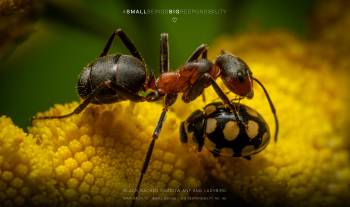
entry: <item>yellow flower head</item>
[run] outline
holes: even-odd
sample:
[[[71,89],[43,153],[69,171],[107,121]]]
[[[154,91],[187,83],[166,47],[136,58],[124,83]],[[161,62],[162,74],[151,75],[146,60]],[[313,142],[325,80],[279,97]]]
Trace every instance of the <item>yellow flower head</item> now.
[[[168,113],[141,188],[140,199],[136,205],[212,206],[216,204],[215,196],[222,202],[231,202],[238,205],[271,206],[339,206],[348,204],[350,189],[350,174],[348,130],[349,118],[347,114],[347,91],[348,73],[343,66],[349,64],[349,59],[336,61],[327,59],[321,51],[329,49],[332,45],[322,45],[322,42],[303,42],[286,33],[280,32],[273,32],[266,34],[249,34],[238,37],[228,37],[219,39],[210,50],[211,60],[224,49],[239,56],[246,61],[252,70],[254,77],[264,83],[276,107],[280,123],[279,143],[270,143],[266,149],[249,160],[227,157],[214,158],[206,149],[199,153],[191,145],[181,144],[179,140],[179,124],[193,111],[201,108],[218,97],[211,88],[206,89],[207,103],[199,98],[187,105],[178,100]],[[65,119],[36,121],[27,133],[15,126],[10,119],[4,116],[0,118],[0,203],[6,206],[53,206],[84,206],[89,205],[102,206],[129,205],[141,170],[143,160],[155,126],[163,106],[156,103],[131,103],[126,101],[109,105],[90,106],[80,114]],[[269,106],[262,90],[254,84],[255,96],[252,100],[244,100],[243,103],[257,110],[266,120],[272,132],[275,126]],[[79,103],[58,105],[40,115],[57,115],[70,113]],[[156,200],[167,197],[170,201]],[[218,80],[224,90],[224,85]]]

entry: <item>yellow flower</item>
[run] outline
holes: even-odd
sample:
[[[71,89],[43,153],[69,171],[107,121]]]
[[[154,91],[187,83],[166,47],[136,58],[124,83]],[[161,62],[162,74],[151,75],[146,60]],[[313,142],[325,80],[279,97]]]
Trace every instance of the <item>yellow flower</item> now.
[[[179,206],[213,206],[216,200],[184,200],[184,198],[200,199],[218,197],[234,204],[261,206],[339,206],[347,204],[350,191],[350,172],[348,131],[349,119],[347,105],[347,91],[348,73],[343,66],[347,60],[342,59],[339,63],[324,57],[320,49],[328,50],[330,46],[323,46],[321,42],[304,42],[286,33],[280,32],[272,32],[268,34],[248,34],[244,36],[220,38],[209,51],[213,60],[222,48],[238,55],[248,63],[252,70],[254,76],[263,82],[275,104],[280,122],[279,143],[272,143],[262,152],[254,156],[250,161],[238,158],[222,157],[214,158],[206,149],[199,153],[190,146],[181,144],[179,140],[179,124],[193,111],[201,108],[218,97],[210,87],[205,91],[208,103],[203,103],[201,97],[189,104],[185,104],[178,100],[168,113],[162,132],[156,144],[150,165],[141,188],[140,199],[137,205],[155,205],[159,204]],[[80,114],[59,120],[37,120],[27,133],[15,126],[10,119],[4,116],[0,118],[0,203],[6,206],[32,205],[43,206],[80,206],[91,205],[102,206],[129,205],[152,133],[162,109],[162,105],[155,103],[131,103],[127,101],[108,105],[90,106]],[[274,127],[272,114],[262,90],[255,84],[255,98],[243,102],[257,110],[267,121],[273,133]],[[69,113],[79,104],[75,102],[70,104],[60,105],[38,115],[55,115]],[[168,201],[150,200],[158,197],[177,198],[177,201]],[[194,192],[201,189],[220,192]]]

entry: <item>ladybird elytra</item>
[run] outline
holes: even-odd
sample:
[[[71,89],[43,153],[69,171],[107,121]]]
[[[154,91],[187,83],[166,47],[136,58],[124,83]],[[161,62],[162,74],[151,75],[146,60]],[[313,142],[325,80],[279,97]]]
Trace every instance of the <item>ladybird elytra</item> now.
[[[233,103],[237,109],[239,114],[243,120],[245,124],[240,123],[239,120],[232,111],[221,102],[214,102],[205,106],[203,111],[197,110],[190,115],[181,125],[181,142],[186,143],[189,138],[197,147],[199,152],[202,150],[203,146],[215,156],[220,156],[243,157],[249,159],[251,155],[255,154],[263,150],[268,145],[270,138],[270,132],[267,123],[259,113],[253,109],[243,104]]]

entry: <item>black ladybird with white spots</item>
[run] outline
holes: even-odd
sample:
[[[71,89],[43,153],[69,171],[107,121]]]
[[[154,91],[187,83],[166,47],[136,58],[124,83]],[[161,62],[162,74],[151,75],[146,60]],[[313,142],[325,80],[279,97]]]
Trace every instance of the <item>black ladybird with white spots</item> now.
[[[204,145],[214,156],[222,156],[243,157],[249,160],[251,155],[255,154],[263,150],[268,145],[270,138],[270,133],[268,125],[260,114],[251,108],[242,104],[234,103],[239,115],[243,121],[243,124],[230,110],[230,109],[220,102],[214,102],[216,103],[211,103],[204,107],[204,111],[197,110],[190,115],[185,121],[181,123],[180,132],[181,141],[184,143],[191,141],[196,145],[199,151],[201,151]]]

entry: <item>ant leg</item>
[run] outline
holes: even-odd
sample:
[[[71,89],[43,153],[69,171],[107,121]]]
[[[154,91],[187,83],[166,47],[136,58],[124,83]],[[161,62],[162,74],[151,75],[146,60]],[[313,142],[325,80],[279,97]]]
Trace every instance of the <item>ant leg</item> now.
[[[155,143],[156,139],[158,138],[164,122],[165,120],[166,114],[168,110],[168,107],[172,105],[176,100],[177,96],[177,94],[167,94],[165,98],[165,105],[163,109],[160,117],[158,121],[155,129],[152,135],[152,140],[148,148],[146,156],[143,165],[137,186],[134,195],[131,206],[132,207],[135,205],[136,199],[138,195],[143,178],[143,177],[146,172],[151,158]]]
[[[274,140],[276,143],[278,138],[279,124],[277,115],[276,110],[272,101],[267,91],[262,83],[257,79],[253,77],[251,78],[258,83],[261,87],[262,88],[269,103],[272,113],[274,117],[275,123],[275,135]]]
[[[202,101],[205,102],[206,102],[206,100],[205,91],[203,89],[202,96]]]
[[[242,97],[238,96],[236,96],[236,97],[230,100],[230,102],[232,102],[237,101],[238,103],[239,104],[242,99]],[[227,94],[231,92],[232,91],[229,91],[224,94]]]
[[[127,36],[123,31],[121,28],[119,28],[112,33],[107,42],[102,52],[99,57],[101,57],[107,55],[109,51],[114,39],[115,39],[115,35],[116,35],[120,38],[122,42],[132,55],[137,58],[143,62],[145,62],[144,61],[141,55],[137,49],[134,44]]]
[[[168,35],[167,33],[163,33],[161,34],[160,45],[160,74],[165,73],[163,72],[168,72],[169,68],[169,50]]]
[[[169,68],[169,51],[168,34],[166,33],[161,33],[160,38],[160,61],[159,74],[157,75],[161,75],[163,73],[168,72]],[[155,74],[152,72],[148,75],[145,85],[145,91],[149,89],[153,89],[151,90],[153,91],[148,94],[147,93],[146,99],[149,101],[155,101],[160,99],[161,97],[157,90]]]
[[[237,101],[235,97],[234,99],[231,99],[230,102]],[[224,93],[226,95],[232,92],[230,91],[228,91]],[[214,101],[218,100],[221,98],[219,97],[218,97],[213,100]]]
[[[239,116],[238,112],[235,107],[230,101],[229,99],[221,89],[216,82],[212,77],[210,74],[206,73],[203,75],[210,80],[211,84],[215,91],[223,102],[230,107],[230,108],[241,124],[244,124],[244,122],[241,116]]]
[[[235,98],[231,100],[231,102],[234,101],[236,101],[235,107],[237,111],[239,111],[241,103],[240,105],[240,101],[243,99],[241,97],[237,96]]]
[[[188,103],[194,100],[199,96],[200,96],[201,94],[203,99],[203,95],[205,86],[208,82],[208,77],[203,74],[198,78],[196,82],[185,91],[182,96],[182,100],[186,103]],[[203,101],[205,101],[204,99]]]
[[[135,94],[131,92],[125,88],[121,86],[116,84],[117,85],[113,85],[113,88],[118,90],[118,94],[127,99],[128,100],[132,101],[133,102],[141,102],[146,101],[146,98],[137,94]]]
[[[207,44],[203,44],[201,45],[195,50],[187,61],[187,62],[191,62],[198,59],[199,56],[202,56],[202,58],[207,59],[207,56],[208,48]],[[203,89],[202,93],[202,101],[205,102],[206,100],[205,94]]]
[[[207,59],[207,55],[208,51],[207,48],[204,52],[203,50],[202,57],[203,59]]]
[[[70,113],[64,115],[50,116],[33,117],[31,120],[31,123],[33,123],[33,121],[41,119],[60,119],[65,118],[71,116],[75,114],[78,114],[86,108],[91,101],[94,96],[93,95],[89,95],[87,99],[86,99],[76,108]]]
[[[33,117],[31,120],[31,124],[34,120],[43,119],[60,119],[65,118],[71,116],[75,114],[79,114],[81,112],[88,106],[99,91],[104,88],[109,87],[109,84],[111,83],[103,82],[105,83],[101,83],[95,90],[90,93],[84,101],[80,104],[70,113],[63,115],[51,116]]]
[[[60,119],[64,118],[77,114],[81,113],[91,102],[100,91],[105,88],[111,88],[109,80],[105,82],[101,83],[94,91],[90,93],[87,97],[81,104],[70,113],[63,115],[51,116],[33,117],[31,120],[31,124],[34,120],[43,119]],[[136,94],[133,94],[124,88],[120,86],[112,86],[117,89],[118,89],[118,92],[123,96],[128,98],[126,99],[136,102],[144,101],[146,99]]]
[[[191,55],[186,62],[189,63],[187,62],[191,62],[198,59],[199,57],[200,56],[204,54],[202,53],[207,54],[208,46],[207,44],[201,44]]]

